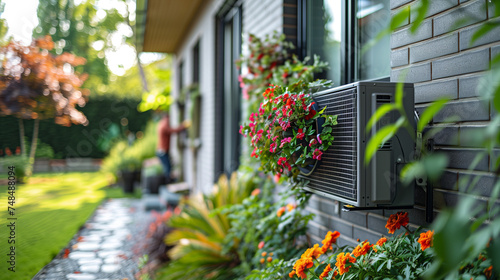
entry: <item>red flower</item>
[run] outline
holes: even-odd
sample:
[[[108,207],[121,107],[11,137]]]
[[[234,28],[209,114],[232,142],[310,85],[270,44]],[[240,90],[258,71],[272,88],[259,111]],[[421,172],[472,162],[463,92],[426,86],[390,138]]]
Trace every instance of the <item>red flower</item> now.
[[[316,115],[316,111],[311,109],[308,114],[308,115],[305,116],[305,119],[308,120],[312,118]]]
[[[305,136],[304,132],[303,134],[303,129],[301,128],[299,128],[296,136],[298,140],[299,139],[303,139]]]
[[[265,244],[264,241],[261,241],[260,243],[259,241],[258,248],[261,249],[263,248]]]
[[[323,153],[321,150],[317,149],[315,149],[313,153],[313,159],[321,160],[321,157]]]

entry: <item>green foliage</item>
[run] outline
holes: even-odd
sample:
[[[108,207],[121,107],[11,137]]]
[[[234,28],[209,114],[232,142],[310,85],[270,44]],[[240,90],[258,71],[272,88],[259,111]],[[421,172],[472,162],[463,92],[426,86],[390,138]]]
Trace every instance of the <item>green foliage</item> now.
[[[53,159],[54,157],[54,152],[53,148],[49,145],[43,142],[39,139],[37,141],[37,146],[35,154],[35,158],[44,158]],[[24,137],[25,146],[27,149],[26,154],[30,154],[30,151],[31,147],[29,144],[28,138]]]
[[[265,267],[269,262],[269,256],[274,260],[287,259],[296,255],[300,250],[304,249],[304,245],[296,241],[305,237],[308,223],[312,218],[314,214],[305,214],[304,209],[310,196],[299,188],[289,189],[278,195],[283,198],[275,203],[273,198],[274,184],[269,177],[259,190],[239,204],[233,205],[221,211],[228,214],[231,226],[224,242],[224,251],[228,251],[236,245],[236,251],[241,262],[234,270],[240,276],[248,275],[253,270]],[[287,204],[290,200],[294,201]]]
[[[367,279],[379,280],[394,279],[421,279],[433,269],[435,255],[444,254],[453,262],[457,261],[460,268],[455,270],[451,278],[446,279],[496,279],[491,270],[492,259],[490,257],[490,253],[483,249],[475,251],[476,257],[472,259],[462,259],[469,248],[462,245],[461,241],[466,241],[463,237],[467,236],[468,231],[455,232],[448,227],[449,238],[443,242],[435,238],[433,247],[433,231],[422,232],[420,228],[412,232],[407,228],[408,220],[393,219],[394,215],[389,218],[386,228],[392,228],[396,225],[405,229],[403,233],[388,238],[382,237],[374,245],[364,240],[355,247],[347,246],[338,246],[336,241],[339,236],[338,232],[328,233],[322,242],[323,246],[316,245],[290,259],[275,260],[263,269],[253,271],[247,276],[248,280],[260,279],[265,280],[274,279],[279,280],[292,279],[331,279],[344,280]],[[438,242],[442,244],[446,242],[454,245],[454,250],[439,252],[444,248],[438,248]],[[331,249],[324,249],[329,240],[334,242]],[[479,240],[474,241],[481,243],[486,243],[487,241]],[[461,224],[466,225],[469,221],[462,221]],[[431,279],[445,279],[440,276]],[[338,236],[332,239],[328,236]],[[331,269],[325,270],[328,265]]]
[[[143,161],[150,158],[155,157],[155,153],[157,144],[157,140],[156,123],[152,122],[149,122],[145,130],[144,137],[135,141],[132,145],[129,145],[128,141],[124,139],[116,142],[111,149],[108,156],[103,160],[101,168],[104,172],[108,172],[116,176],[119,171],[132,171],[141,169]]]
[[[88,157],[95,158],[104,158],[108,152],[113,140],[116,136],[109,135],[110,130],[115,126],[118,130],[119,136],[124,137],[126,129],[130,131],[134,134],[139,131],[143,131],[147,122],[151,117],[151,112],[139,113],[136,109],[137,105],[141,100],[137,98],[121,98],[119,99],[115,96],[95,96],[91,95],[85,107],[80,109],[86,116],[90,123],[86,126],[76,126],[66,127],[55,124],[53,120],[40,120],[40,129],[39,140],[51,146],[54,151],[54,158]],[[18,129],[18,119],[11,116],[0,117],[0,125],[2,128],[0,131],[0,149],[4,149],[8,147],[12,150],[19,146],[20,141]],[[24,125],[28,141],[31,141],[33,132],[33,121],[25,120]],[[124,127],[120,123],[123,118],[127,119],[128,124]],[[103,145],[105,139],[110,141],[107,145]],[[110,136],[113,138],[105,138]]]
[[[287,51],[295,47],[289,42],[285,41],[285,35],[274,33],[271,36],[267,36],[263,39],[259,38],[252,34],[248,36],[250,53],[246,55],[242,55],[236,62],[238,68],[246,67],[247,73],[240,76],[240,86],[242,89],[244,99],[248,100],[249,109],[253,111],[257,110],[259,105],[262,101],[262,94],[269,86],[269,84],[279,85],[285,87],[296,83],[299,81],[308,82],[312,82],[315,74],[323,71],[328,67],[327,63],[320,61],[319,57],[315,56],[312,64],[309,63],[310,58],[306,57],[303,61],[299,61],[295,55],[290,56]]]
[[[7,157],[0,158],[0,165],[3,169],[4,170],[9,170],[9,167],[15,167],[15,175],[17,182],[22,183],[26,182],[29,177],[31,176],[32,166],[29,162],[29,161],[28,157],[24,156],[5,156]]]
[[[240,262],[237,256],[235,246],[223,251],[224,242],[231,226],[227,214],[217,210],[222,207],[241,203],[243,199],[249,196],[251,191],[261,184],[261,180],[257,177],[245,174],[238,178],[234,172],[229,181],[223,174],[215,186],[212,194],[208,195],[197,194],[182,202],[182,212],[177,216],[170,218],[169,226],[174,229],[165,238],[166,244],[174,246],[168,253],[172,260],[158,275],[157,279],[234,279],[235,274],[231,269]]]

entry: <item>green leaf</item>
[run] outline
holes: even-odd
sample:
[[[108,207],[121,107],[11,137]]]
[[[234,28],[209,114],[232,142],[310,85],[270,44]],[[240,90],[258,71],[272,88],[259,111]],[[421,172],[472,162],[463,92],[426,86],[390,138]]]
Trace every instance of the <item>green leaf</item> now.
[[[412,33],[415,33],[425,18],[429,7],[429,0],[421,0],[421,4],[417,7],[417,14],[416,19],[413,23],[410,29]]]
[[[404,108],[403,105],[403,100],[404,94],[403,89],[404,83],[402,82],[398,82],[396,86],[395,97],[395,103],[397,107],[397,108],[401,109]]]
[[[406,20],[407,21],[410,15],[410,8],[411,7],[407,6],[399,12],[392,17],[390,24],[390,29],[393,31],[403,24]]]
[[[366,147],[365,156],[365,164],[368,164],[375,153],[379,148],[382,145],[396,134],[397,131],[405,124],[406,120],[404,117],[400,117],[395,124],[388,125],[382,128],[374,135],[370,139]]]
[[[391,104],[385,104],[381,106],[376,110],[375,114],[372,115],[366,126],[366,132],[369,133],[373,125],[377,122],[384,116],[389,112],[393,110],[396,110],[397,108],[395,104],[389,103]]]
[[[499,23],[495,22],[487,22],[483,24],[482,24],[479,29],[475,32],[474,33],[470,41],[469,46],[471,46],[479,39],[483,36],[497,27],[498,27]]]
[[[322,263],[324,264],[321,264],[315,268],[314,273],[316,275],[320,275],[324,270],[327,266],[328,264],[326,263]]]
[[[441,99],[434,102],[428,107],[426,109],[422,114],[419,121],[417,125],[417,131],[422,132],[425,127],[440,110],[445,106],[448,101],[448,99]]]
[[[323,114],[327,107],[326,105],[320,112],[318,112],[319,115]]]

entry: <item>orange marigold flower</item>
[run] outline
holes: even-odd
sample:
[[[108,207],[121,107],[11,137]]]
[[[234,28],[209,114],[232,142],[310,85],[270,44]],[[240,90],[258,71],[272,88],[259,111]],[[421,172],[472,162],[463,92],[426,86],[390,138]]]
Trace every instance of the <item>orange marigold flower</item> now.
[[[280,208],[279,208],[277,212],[277,216],[280,217],[282,216],[285,211],[285,207],[284,206]]]
[[[251,196],[256,196],[260,194],[261,190],[257,188],[258,189],[254,189],[251,193]]]
[[[267,255],[267,252],[262,252],[261,256],[264,257]]]
[[[312,267],[314,264],[313,259],[309,257],[302,257],[296,261],[293,268],[296,274],[297,275],[303,279],[307,277],[308,276],[304,273],[304,269],[305,270]]]
[[[381,238],[377,241],[375,245],[378,246],[382,246],[387,240],[387,238],[383,237]],[[376,253],[377,251],[377,249],[374,245],[373,249]]]
[[[290,203],[288,205],[287,203],[286,209],[287,207],[287,211],[289,211],[289,212],[296,208],[296,206],[294,204]]]
[[[295,270],[291,270],[293,271],[289,273],[289,277],[292,278],[293,278],[296,273]]]
[[[347,272],[349,271],[350,265],[346,267],[347,262],[352,263],[356,262],[356,258],[352,257],[350,253],[345,253],[343,252],[338,254],[336,260],[337,260],[336,264],[335,264],[338,269],[339,274],[342,275]]]
[[[323,246],[321,248],[323,253],[324,253],[329,249],[333,249],[332,246],[333,243],[336,243],[336,241],[340,235],[341,234],[337,231],[334,231],[333,233],[330,231],[329,230],[322,242]]]
[[[367,254],[370,248],[374,246],[369,244],[371,243],[365,241],[361,244],[359,245],[353,250],[352,255],[356,257]]]
[[[418,243],[420,243],[422,251],[432,246],[433,241],[433,237],[434,231],[428,230],[430,231],[424,232],[426,233],[421,233],[419,239],[418,238]]]
[[[262,265],[265,261],[265,259],[263,258],[262,259],[261,257],[260,262]]]
[[[390,215],[390,216],[385,227],[387,228],[389,233],[392,234],[398,229],[402,226],[406,226],[409,222],[408,213],[406,212],[399,212],[396,214]]]
[[[301,258],[311,258],[316,259],[321,255],[324,253],[321,248],[320,248],[318,244],[316,244],[311,248],[307,249],[302,255]]]
[[[492,274],[492,269],[493,267],[491,266],[487,268],[484,270],[485,277],[486,276],[488,279],[491,278]]]
[[[272,260],[272,257],[268,257],[267,260],[269,262],[273,261]]]
[[[333,270],[330,266],[330,264],[328,264],[323,271],[319,277],[322,280],[323,280],[323,277],[327,277],[329,273],[329,272]]]

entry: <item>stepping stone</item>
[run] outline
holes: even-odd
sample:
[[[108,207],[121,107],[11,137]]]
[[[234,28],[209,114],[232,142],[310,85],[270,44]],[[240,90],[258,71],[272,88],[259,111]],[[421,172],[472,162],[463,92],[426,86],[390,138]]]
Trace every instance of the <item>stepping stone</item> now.
[[[120,265],[112,264],[105,264],[101,266],[101,271],[105,273],[113,273],[119,270],[120,270],[121,266]]]
[[[80,251],[94,251],[100,248],[100,244],[96,242],[80,242],[73,245],[73,247],[74,249]]]
[[[66,275],[66,278],[72,280],[94,280],[96,277],[94,275],[88,274],[82,274],[84,273],[77,274],[74,273]]]
[[[94,252],[89,252],[79,251],[75,251],[77,252],[72,252],[69,254],[69,258],[72,259],[78,259],[76,260],[85,259],[95,259],[96,255]]]
[[[124,254],[124,252],[117,250],[106,250],[98,253],[99,257],[101,258],[105,258],[111,256],[116,256]]]
[[[124,261],[124,259],[117,256],[109,256],[104,259],[104,263],[107,264],[118,264],[122,261]]]
[[[87,264],[85,265],[81,265],[80,270],[83,272],[91,273],[95,273],[99,272],[100,266],[100,265],[91,264]]]
[[[121,242],[113,241],[115,242],[111,242],[103,243],[101,246],[101,248],[105,250],[114,249],[115,249],[119,248],[123,246],[123,243]]]
[[[96,259],[82,259],[78,260],[78,264],[81,265],[98,265],[102,264],[103,260],[99,258],[94,258]]]

